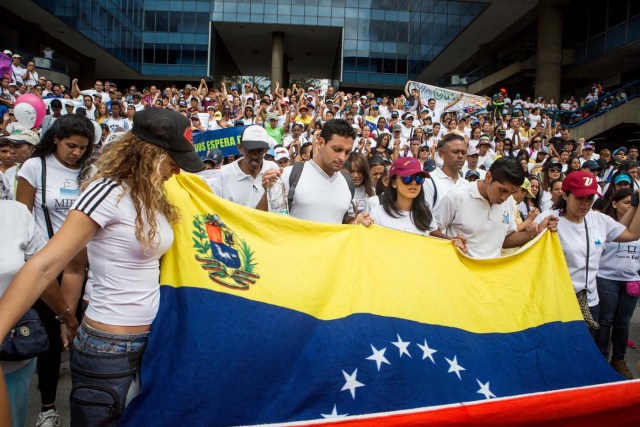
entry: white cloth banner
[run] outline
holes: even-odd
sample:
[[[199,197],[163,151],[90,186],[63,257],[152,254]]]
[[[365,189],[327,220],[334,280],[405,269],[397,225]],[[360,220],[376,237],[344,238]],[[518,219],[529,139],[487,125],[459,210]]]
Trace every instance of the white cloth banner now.
[[[430,85],[424,83],[413,81],[409,81],[408,90],[410,91],[415,88],[419,90],[423,105],[426,107],[428,100],[432,98],[436,100],[436,109],[443,109],[453,101],[458,100],[455,104],[448,108],[447,111],[451,111],[467,113],[471,113],[485,109],[490,99],[482,96],[472,95],[465,93]]]

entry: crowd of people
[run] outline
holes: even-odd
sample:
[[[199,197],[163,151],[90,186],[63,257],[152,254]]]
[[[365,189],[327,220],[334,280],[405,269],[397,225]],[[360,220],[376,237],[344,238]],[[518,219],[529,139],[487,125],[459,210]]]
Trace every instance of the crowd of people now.
[[[36,426],[56,426],[61,422],[55,404],[61,349],[70,345],[73,388],[71,398],[72,425],[115,425],[118,415],[139,390],[139,366],[159,300],[158,261],[174,240],[171,227],[179,219],[179,208],[167,202],[162,183],[181,170],[199,174],[217,196],[255,209],[268,210],[270,189],[282,184],[290,216],[318,222],[386,227],[447,240],[471,258],[493,258],[509,255],[547,229],[558,233],[576,294],[599,350],[624,378],[634,378],[625,362],[629,325],[638,298],[627,293],[627,283],[640,281],[637,251],[640,237],[638,148],[621,142],[616,150],[598,149],[592,141],[572,139],[571,130],[548,113],[555,101],[513,99],[505,110],[507,91],[492,99],[486,110],[472,114],[456,109],[456,99],[443,105],[408,88],[400,97],[364,92],[274,85],[273,90],[262,94],[250,84],[211,87],[202,79],[198,86],[122,87],[97,79],[91,89],[79,89],[77,79],[67,88],[21,68],[14,54],[15,79],[3,78],[0,105],[8,114],[0,130],[0,209],[22,243],[18,259],[0,260],[0,334],[4,337],[26,310],[43,294],[37,307],[51,343],[49,350],[35,361],[0,362],[8,387],[14,426],[24,426],[26,397],[33,372],[37,369],[42,407]],[[188,137],[193,133],[243,126],[239,155],[211,149],[201,161]],[[16,97],[28,91],[42,96],[49,109],[40,129],[28,129],[12,115]],[[3,253],[10,250],[11,239],[2,239]]]

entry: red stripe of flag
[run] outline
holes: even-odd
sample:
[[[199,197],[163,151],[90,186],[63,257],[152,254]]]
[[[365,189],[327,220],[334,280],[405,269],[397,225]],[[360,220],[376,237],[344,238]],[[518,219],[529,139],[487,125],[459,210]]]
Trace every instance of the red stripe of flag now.
[[[315,425],[324,425],[356,427],[387,426],[458,426],[463,425],[476,426],[531,426],[535,425],[554,426],[574,426],[579,427],[590,426],[638,426],[640,422],[640,380],[548,392],[487,401],[478,403],[464,404],[444,408],[395,414],[380,414],[324,423],[308,423]]]

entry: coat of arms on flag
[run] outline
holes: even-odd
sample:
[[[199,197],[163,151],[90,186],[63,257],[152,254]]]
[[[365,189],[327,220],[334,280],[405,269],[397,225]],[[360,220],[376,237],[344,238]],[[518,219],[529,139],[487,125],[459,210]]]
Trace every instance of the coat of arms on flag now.
[[[254,254],[245,240],[238,237],[234,231],[227,227],[217,214],[194,215],[192,238],[194,244],[193,246],[197,254],[196,259],[200,262],[203,269],[209,272],[209,278],[214,282],[220,285],[235,289],[248,290],[251,285],[255,284],[259,276],[254,270],[257,264],[254,259]]]

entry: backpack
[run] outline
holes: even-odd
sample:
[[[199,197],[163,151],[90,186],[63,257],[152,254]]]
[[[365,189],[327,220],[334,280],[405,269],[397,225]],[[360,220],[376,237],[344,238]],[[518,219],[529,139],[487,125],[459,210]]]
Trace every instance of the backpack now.
[[[289,212],[291,209],[296,188],[301,176],[304,166],[305,162],[298,162],[293,164],[290,176],[289,177],[289,185],[288,200]],[[349,187],[350,192],[353,200],[355,193],[355,185],[350,175],[344,171],[340,171],[345,178]]]

